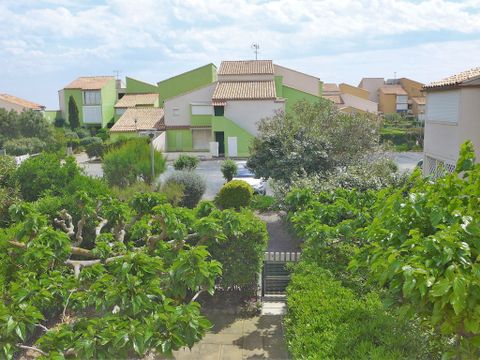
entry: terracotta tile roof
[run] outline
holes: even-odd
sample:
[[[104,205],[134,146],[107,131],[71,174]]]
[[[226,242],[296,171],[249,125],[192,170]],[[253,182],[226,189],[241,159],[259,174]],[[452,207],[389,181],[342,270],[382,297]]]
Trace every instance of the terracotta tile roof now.
[[[452,86],[459,85],[466,81],[476,79],[474,78],[480,77],[480,67],[476,67],[471,69],[449,77],[443,79],[438,81],[433,82],[425,86],[426,89],[430,88],[434,88],[446,86]]]
[[[412,100],[418,104],[421,105],[425,105],[426,103],[426,98],[424,97],[413,97]]]
[[[140,130],[145,130],[152,129],[163,130],[165,129],[164,118],[164,110],[161,108],[128,108],[125,112],[112,127],[110,130],[112,132],[132,132]],[[135,118],[137,122],[135,125]]]
[[[24,108],[34,110],[41,110],[45,109],[45,106],[19,98],[15,96],[4,93],[0,95],[0,99],[23,107]]]
[[[404,95],[408,95],[401,85],[382,85],[384,86],[380,87],[380,91],[384,93],[385,94]]]
[[[156,101],[160,98],[158,93],[149,93],[147,94],[126,94],[115,104],[114,108],[128,108],[145,105],[149,106],[153,106]]]
[[[324,95],[321,97],[331,101],[336,105],[339,105],[344,103],[340,95]]]
[[[107,82],[116,79],[112,76],[94,76],[92,77],[80,77],[73,81],[64,88],[67,89],[72,89],[93,90],[100,90]]]
[[[272,60],[250,60],[248,61],[222,61],[217,75],[252,75],[267,74],[274,75],[274,68]]]
[[[276,99],[275,85],[274,81],[237,81],[235,82],[218,82],[216,86],[212,97],[212,101],[231,100],[244,100],[267,99]]]
[[[340,92],[340,90],[337,84],[333,83],[324,83],[323,86],[323,93]]]

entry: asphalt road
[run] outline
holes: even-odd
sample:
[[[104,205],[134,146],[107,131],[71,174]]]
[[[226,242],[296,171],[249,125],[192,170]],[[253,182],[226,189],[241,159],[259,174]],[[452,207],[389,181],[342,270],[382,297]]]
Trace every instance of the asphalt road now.
[[[225,182],[220,170],[220,164],[222,160],[202,160],[195,171],[206,180],[206,191],[203,198],[205,199],[212,200],[221,187]],[[423,153],[419,152],[404,152],[400,153],[393,153],[389,154],[393,160],[397,163],[401,172],[413,170],[417,164],[419,160],[423,158]],[[84,169],[86,174],[95,177],[103,177],[103,172],[101,163],[97,162],[89,162],[86,154],[78,154],[76,157],[78,164]],[[159,181],[163,180],[174,171],[172,164],[169,160],[167,167],[167,170],[160,176]],[[271,193],[271,192],[267,184],[267,193]],[[239,161],[244,163],[246,161]]]

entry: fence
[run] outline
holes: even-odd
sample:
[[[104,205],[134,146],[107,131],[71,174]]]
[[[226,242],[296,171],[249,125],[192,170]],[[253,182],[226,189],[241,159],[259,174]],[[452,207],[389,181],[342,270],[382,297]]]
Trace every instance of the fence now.
[[[290,273],[286,267],[287,263],[300,261],[301,252],[264,252],[264,265],[262,273],[262,296],[284,295],[285,291],[290,279]]]

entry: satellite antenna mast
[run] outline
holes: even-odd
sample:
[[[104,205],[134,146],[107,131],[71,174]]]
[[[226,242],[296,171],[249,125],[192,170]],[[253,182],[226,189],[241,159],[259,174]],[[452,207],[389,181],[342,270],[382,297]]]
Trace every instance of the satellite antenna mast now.
[[[252,49],[254,49],[255,56],[255,60],[258,60],[258,55],[259,49],[260,47],[258,43],[253,43],[251,46]]]

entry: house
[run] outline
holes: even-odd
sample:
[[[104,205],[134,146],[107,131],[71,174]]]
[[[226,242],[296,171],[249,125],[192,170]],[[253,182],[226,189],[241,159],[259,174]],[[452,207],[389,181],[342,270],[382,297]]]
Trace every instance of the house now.
[[[423,171],[425,175],[437,176],[446,171],[454,170],[461,144],[468,140],[473,142],[477,159],[480,159],[480,66],[429,84],[423,88],[426,93],[425,124],[424,155]]]
[[[155,107],[159,107],[159,93],[140,93],[138,94],[128,93],[123,95],[114,106],[115,110],[115,122],[123,115],[128,108],[134,108]]]
[[[128,107],[121,116],[110,129],[110,134],[112,139],[123,137],[135,137],[144,132],[155,132],[157,135],[154,141],[154,145],[158,150],[165,151],[165,135],[164,112],[163,108],[155,107]]]
[[[378,111],[384,114],[394,114],[396,113],[414,117],[421,121],[424,119],[425,105],[425,98],[422,91],[424,84],[407,78],[393,79],[384,80],[384,78],[363,78],[360,82],[358,87],[369,92],[368,99],[378,103]]]
[[[124,92],[120,81],[111,76],[94,76],[92,77],[80,77],[70,83],[59,91],[59,98],[60,110],[64,119],[69,121],[69,103],[73,102],[78,110],[80,124],[84,126],[101,127],[106,127],[114,122],[114,106],[117,100]]]
[[[0,93],[0,107],[8,111],[12,110],[20,113],[26,110],[31,110],[37,112],[45,112],[45,106],[23,99],[9,94],[4,93]]]
[[[407,93],[400,84],[386,84],[381,86],[379,90],[379,111],[385,114],[390,114],[397,113],[406,115],[408,110],[408,95]]]
[[[248,156],[250,143],[257,133],[257,124],[261,119],[272,116],[278,111],[290,111],[295,103],[300,100],[317,101],[321,95],[322,82],[316,77],[274,64],[271,60],[250,60],[248,61],[223,61],[218,70],[211,64],[166,80],[168,87],[164,81],[158,83],[161,98],[164,102],[167,151],[210,151],[211,142],[218,144],[218,154],[228,156]],[[188,81],[193,75],[194,79]]]
[[[339,84],[325,83],[323,89],[322,97],[332,101],[341,112],[348,113],[369,113],[376,114],[378,111],[378,103],[369,100],[369,93],[367,90],[344,83]]]

